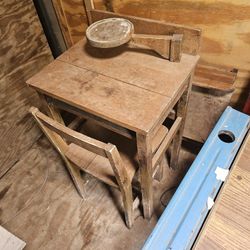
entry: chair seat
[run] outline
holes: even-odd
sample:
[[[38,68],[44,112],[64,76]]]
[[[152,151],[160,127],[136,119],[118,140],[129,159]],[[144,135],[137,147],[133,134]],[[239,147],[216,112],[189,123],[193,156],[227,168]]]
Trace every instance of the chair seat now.
[[[113,171],[108,159],[103,157],[84,149],[73,143],[71,143],[68,148],[65,154],[67,158],[84,171],[99,179],[105,183],[114,187],[118,187]],[[123,162],[123,164],[127,171],[130,180],[131,182],[138,168],[137,154],[136,145],[135,141],[131,140],[111,131],[97,125],[87,124],[83,129],[84,132],[88,134],[95,135],[95,139],[100,139],[100,136],[103,141],[107,141],[113,144],[117,147]],[[159,147],[161,143],[167,134],[168,130],[165,126],[161,126],[153,139],[152,146],[152,152],[155,153]]]

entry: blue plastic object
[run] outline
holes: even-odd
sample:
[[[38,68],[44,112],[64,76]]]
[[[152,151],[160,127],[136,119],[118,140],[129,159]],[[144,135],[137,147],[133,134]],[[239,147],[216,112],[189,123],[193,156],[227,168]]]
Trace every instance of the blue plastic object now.
[[[153,231],[143,247],[143,250],[163,250],[168,249],[175,250],[190,249],[192,246],[209,210],[207,203],[209,199],[214,200],[223,181],[217,179],[215,172],[216,168],[229,169],[249,128],[250,117],[230,107],[227,107],[209,136],[201,150],[182,181],[168,205],[164,211]]]

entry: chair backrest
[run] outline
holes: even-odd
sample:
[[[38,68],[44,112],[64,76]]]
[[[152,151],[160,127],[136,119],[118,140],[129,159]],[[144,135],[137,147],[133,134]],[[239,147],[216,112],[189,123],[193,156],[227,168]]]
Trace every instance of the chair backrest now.
[[[65,138],[68,142],[73,143],[81,147],[98,155],[108,158],[106,152],[110,150],[110,148],[114,147],[116,146],[109,143],[104,143],[100,141],[87,136],[87,135],[82,134],[71,129],[58,122],[47,116],[34,107],[30,107],[30,112],[38,123],[43,126],[44,126],[51,131],[55,132],[63,138]]]
[[[135,33],[143,34],[160,35],[164,35],[183,34],[182,48],[182,52],[188,54],[197,55],[199,51],[201,42],[201,30],[197,28],[193,28],[182,25],[179,25],[171,23],[143,18],[131,16],[124,15],[116,13],[100,10],[95,10],[93,0],[84,0],[89,24],[107,18],[118,17],[127,19],[133,23],[135,31]]]
[[[108,159],[112,168],[113,172],[119,188],[122,194],[123,198],[124,207],[126,224],[130,229],[133,223],[133,202],[131,180],[128,173],[127,169],[123,165],[121,158],[116,146],[110,143],[104,143],[100,141],[75,131],[56,121],[40,112],[37,108],[31,106],[30,112],[40,127],[44,132],[53,145],[55,146],[65,161],[67,163],[67,157],[63,151],[70,147],[62,139],[67,139],[67,142],[75,144],[91,152],[104,157]],[[64,148],[58,146],[57,144],[58,142],[62,144]],[[101,174],[97,178],[106,182],[102,179]],[[96,171],[100,172],[99,167]],[[72,179],[76,176],[72,175]]]
[[[127,182],[129,178],[128,173],[126,169],[123,165],[121,158],[116,146],[110,143],[105,143],[75,131],[45,115],[36,108],[32,106],[29,111],[37,122],[43,131],[48,135],[47,130],[58,135],[67,140],[67,142],[75,144],[91,152],[104,157],[108,159],[115,175],[118,184],[121,190],[123,187]],[[52,144],[56,145],[52,140]]]

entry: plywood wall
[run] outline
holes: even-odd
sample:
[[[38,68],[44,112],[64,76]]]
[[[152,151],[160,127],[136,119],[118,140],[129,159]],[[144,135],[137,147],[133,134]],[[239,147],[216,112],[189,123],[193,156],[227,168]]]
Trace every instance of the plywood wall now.
[[[40,132],[27,112],[30,104],[39,105],[38,99],[35,93],[26,87],[25,81],[34,74],[51,61],[52,57],[45,37],[33,4],[33,0],[24,0],[20,1],[12,0],[1,1],[0,14],[0,148],[0,177],[20,159],[22,155],[34,142],[40,136]]]
[[[206,62],[216,65],[225,65],[231,67],[235,67],[239,69],[239,74],[236,84],[237,88],[232,100],[233,104],[242,105],[250,89],[250,1],[248,0],[151,0],[94,0],[96,9],[103,9],[120,13],[155,19],[198,27],[203,30],[203,38],[201,52],[201,59]],[[82,0],[52,0],[59,5],[63,14],[64,11],[64,25],[69,27],[65,29],[65,34],[71,37],[71,41],[67,42],[70,45],[81,39],[87,26],[86,23],[86,16]]]

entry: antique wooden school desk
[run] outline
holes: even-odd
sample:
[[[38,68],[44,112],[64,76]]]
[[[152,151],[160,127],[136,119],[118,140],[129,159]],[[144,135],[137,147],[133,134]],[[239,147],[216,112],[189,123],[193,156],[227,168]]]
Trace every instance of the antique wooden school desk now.
[[[98,122],[114,131],[130,138],[136,137],[139,162],[143,209],[145,218],[151,218],[153,206],[152,173],[152,166],[158,158],[172,142],[171,167],[176,169],[181,143],[188,98],[191,87],[192,76],[199,57],[197,53],[200,45],[200,30],[172,24],[134,17],[122,16],[113,13],[96,10],[89,5],[87,10],[92,22],[105,18],[118,16],[129,19],[134,25],[137,32],[148,34],[184,34],[181,62],[176,63],[163,59],[153,52],[131,49],[124,46],[103,50],[89,46],[85,38],[72,47],[37,74],[27,81],[27,84],[38,92],[43,101],[47,106],[48,115],[59,122],[63,122],[59,110],[66,110],[70,112]],[[169,132],[156,153],[152,158],[151,141],[158,129],[169,115],[175,107],[175,121]],[[65,142],[59,138],[56,145],[60,151],[77,189],[81,192],[81,182],[79,170],[68,161],[64,155],[65,149]]]

